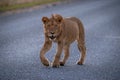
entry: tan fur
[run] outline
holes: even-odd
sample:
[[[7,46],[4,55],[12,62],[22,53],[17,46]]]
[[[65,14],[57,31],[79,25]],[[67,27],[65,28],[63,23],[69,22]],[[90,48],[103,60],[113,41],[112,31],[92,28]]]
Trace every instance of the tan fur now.
[[[49,62],[45,56],[44,56],[47,51],[51,48],[52,44],[52,42],[56,42],[58,44],[57,51],[57,52],[54,59],[52,66],[55,67],[59,67],[60,65],[63,66],[68,58],[69,56],[69,50],[70,44],[76,40],[78,43],[78,48],[80,52],[81,50],[81,56],[77,64],[82,65],[84,61],[86,53],[85,40],[84,30],[83,26],[81,22],[78,18],[74,17],[67,18],[63,18],[61,15],[57,14],[53,14],[51,18],[45,17],[42,18],[42,19],[44,26],[45,41],[43,46],[40,52],[40,57],[41,61],[45,66],[49,66]],[[63,49],[64,51],[64,57],[62,61],[61,62],[59,61],[62,51]]]

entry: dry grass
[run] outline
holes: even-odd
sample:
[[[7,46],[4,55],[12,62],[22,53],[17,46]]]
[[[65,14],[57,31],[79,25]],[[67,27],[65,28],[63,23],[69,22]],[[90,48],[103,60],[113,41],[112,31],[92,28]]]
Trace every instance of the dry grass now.
[[[45,4],[59,1],[60,0],[38,0],[40,1],[29,2],[18,4],[9,5],[1,6],[0,8],[0,12],[11,10],[22,8],[31,7],[37,5]]]

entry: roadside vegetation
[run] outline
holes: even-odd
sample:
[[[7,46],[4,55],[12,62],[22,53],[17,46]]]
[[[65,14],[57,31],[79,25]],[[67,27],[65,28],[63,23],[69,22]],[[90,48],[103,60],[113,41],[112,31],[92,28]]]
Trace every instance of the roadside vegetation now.
[[[34,0],[30,2],[21,3],[17,4],[10,4],[8,3],[12,3],[7,1],[7,2],[0,3],[0,12],[2,12],[12,10],[23,8],[30,7],[34,6],[39,5],[50,3],[59,1],[61,0],[40,0],[34,1]],[[24,1],[25,1],[26,0],[24,0]]]

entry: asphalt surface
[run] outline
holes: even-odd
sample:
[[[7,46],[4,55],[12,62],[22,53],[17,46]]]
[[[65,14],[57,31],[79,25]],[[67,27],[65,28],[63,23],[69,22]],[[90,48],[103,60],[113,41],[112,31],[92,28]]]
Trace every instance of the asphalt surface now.
[[[26,12],[15,14],[10,15],[0,16],[0,80],[119,80],[120,78],[120,0],[74,0],[74,1],[67,3],[61,4],[54,6],[31,11],[32,12]],[[58,13],[64,16],[65,17],[75,16],[79,18],[80,18],[83,23],[85,28],[86,38],[87,54],[84,66],[76,65],[76,63],[79,57],[79,52],[75,43],[72,44],[70,50],[70,55],[69,59],[65,65],[64,67],[57,68],[47,67],[43,66],[40,61],[39,58],[39,52],[43,44],[44,40],[43,29],[41,20],[42,16],[48,16],[48,17],[53,13]],[[53,44],[52,48],[51,49],[46,55],[47,58],[51,61],[52,61],[55,54],[56,48],[56,44]]]

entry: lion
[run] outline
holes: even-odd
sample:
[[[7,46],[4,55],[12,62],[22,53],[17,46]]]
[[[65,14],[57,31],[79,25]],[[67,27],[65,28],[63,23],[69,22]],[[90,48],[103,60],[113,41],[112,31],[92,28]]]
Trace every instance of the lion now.
[[[46,17],[42,17],[42,20],[44,28],[45,41],[43,46],[40,52],[40,59],[43,65],[48,66],[50,66],[48,59],[45,57],[45,53],[49,50],[50,50],[51,46],[52,46],[52,42],[58,43],[57,44],[57,50],[56,54],[52,63],[52,67],[54,67],[58,68],[60,66],[64,66],[64,65],[67,60],[69,56],[69,49],[72,42],[77,41],[79,51],[81,52],[81,56],[77,63],[78,65],[82,65],[84,62],[86,54],[85,37],[84,28],[82,23],[79,19],[75,17],[65,18],[63,17],[59,14],[52,14],[52,16],[50,18]],[[61,54],[64,49],[64,56],[62,61],[60,61]]]

